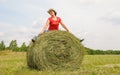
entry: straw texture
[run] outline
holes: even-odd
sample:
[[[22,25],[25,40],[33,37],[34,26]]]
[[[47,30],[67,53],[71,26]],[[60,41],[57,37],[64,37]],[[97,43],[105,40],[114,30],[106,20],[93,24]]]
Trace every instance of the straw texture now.
[[[55,70],[53,71],[58,70],[75,70],[79,68],[80,68],[81,63],[83,59],[84,53],[84,48],[82,44],[80,43],[80,39],[77,38],[72,34],[65,31],[49,31],[51,32],[47,32],[43,34],[38,37],[37,38],[34,43],[32,41],[29,45],[29,47],[27,51],[27,63],[30,68],[34,68],[40,70]]]

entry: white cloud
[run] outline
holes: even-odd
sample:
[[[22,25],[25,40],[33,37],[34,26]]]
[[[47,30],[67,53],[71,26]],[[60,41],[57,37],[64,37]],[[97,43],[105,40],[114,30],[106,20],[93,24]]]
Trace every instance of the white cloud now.
[[[3,39],[7,40],[16,39],[20,42],[24,41],[28,43],[33,36],[39,34],[39,33],[41,30],[46,21],[47,17],[49,17],[49,16],[46,11],[50,8],[54,8],[58,13],[58,17],[59,15],[61,17],[63,21],[71,31],[73,33],[78,37],[83,38],[85,38],[85,41],[82,43],[86,46],[90,48],[99,49],[120,49],[120,47],[118,46],[120,43],[120,39],[119,41],[120,36],[117,34],[120,34],[120,21],[119,23],[120,17],[120,8],[119,10],[120,5],[120,1],[118,0],[74,0],[76,1],[71,0],[67,0],[51,1],[43,0],[45,1],[40,0],[40,1],[29,0],[23,1],[25,0],[21,0],[18,4],[13,2],[14,3],[8,2],[5,6],[10,9],[8,10],[13,10],[23,14],[26,15],[27,18],[29,23],[27,23],[28,25],[25,24],[21,25],[18,24],[18,25],[1,22],[0,23],[0,35],[3,35],[4,33],[5,37],[1,39]],[[2,0],[3,1],[5,0]],[[1,1],[0,2],[1,4]]]
[[[0,37],[4,36],[4,33],[2,32],[0,32]]]
[[[25,27],[20,27],[18,31],[22,33],[27,33],[28,31],[27,27],[23,26]]]
[[[120,34],[120,30],[119,32],[120,27],[119,25],[120,25],[118,21],[120,21],[119,20],[120,16],[119,18],[119,12],[116,11],[119,11],[117,7],[118,5],[117,1],[110,0],[110,2],[105,0],[106,1],[101,0],[103,1],[97,0],[96,3],[93,1],[88,5],[85,4],[90,3],[86,0],[84,2],[83,0],[83,5],[75,5],[71,0],[69,7],[67,7],[67,6],[63,8],[63,9],[68,16],[66,17],[70,18],[66,20],[68,24],[68,25],[72,25],[68,27],[75,33],[73,34],[75,34],[80,37],[85,38],[84,44],[88,47],[96,49],[120,49],[118,45],[119,43],[120,45],[120,40],[118,38],[118,34]],[[104,21],[106,20],[102,18],[105,17],[107,17],[105,18],[110,20],[108,21]],[[115,22],[116,23],[118,22],[118,25],[119,26],[115,26]],[[87,33],[85,36],[84,33]],[[112,12],[112,14],[108,14],[110,13]],[[79,4],[78,2],[77,4]],[[118,32],[115,32],[116,31]]]
[[[46,19],[42,17],[38,17],[38,19],[35,19],[32,24],[33,25],[31,26],[36,28],[37,27],[38,28],[43,25],[45,24],[46,20]]]
[[[95,4],[97,0],[79,0],[80,4],[84,5],[88,5]]]
[[[7,1],[5,0],[0,0],[0,4],[5,3]]]
[[[118,11],[112,11],[112,12],[107,14],[107,15],[102,18],[104,21],[112,23],[114,25],[120,25],[120,10]]]
[[[0,31],[1,29],[0,36],[1,36],[0,41],[3,40],[4,40],[7,45],[8,45],[11,40],[17,40],[19,43],[20,44],[23,42],[29,43],[27,42],[29,41],[31,37],[34,37],[30,35],[32,34],[30,34],[31,32],[31,28],[26,26],[22,26],[21,24],[21,26],[17,26],[13,24],[6,23],[2,22],[0,22]],[[3,38],[3,36],[4,36],[4,37]]]

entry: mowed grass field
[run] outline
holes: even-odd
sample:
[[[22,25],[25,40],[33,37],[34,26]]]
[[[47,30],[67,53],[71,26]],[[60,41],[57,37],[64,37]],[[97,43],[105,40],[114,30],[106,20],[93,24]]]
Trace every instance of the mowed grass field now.
[[[55,71],[57,72],[51,71],[40,71],[32,69],[29,69],[27,65],[26,56],[26,52],[20,52],[4,51],[0,51],[0,75],[120,75],[120,55],[85,55],[80,69],[75,71]]]

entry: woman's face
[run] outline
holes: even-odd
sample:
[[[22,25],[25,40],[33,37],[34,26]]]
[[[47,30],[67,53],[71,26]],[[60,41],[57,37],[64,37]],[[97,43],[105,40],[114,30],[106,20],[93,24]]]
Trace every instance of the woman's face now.
[[[49,14],[52,16],[55,16],[55,14],[52,10]]]

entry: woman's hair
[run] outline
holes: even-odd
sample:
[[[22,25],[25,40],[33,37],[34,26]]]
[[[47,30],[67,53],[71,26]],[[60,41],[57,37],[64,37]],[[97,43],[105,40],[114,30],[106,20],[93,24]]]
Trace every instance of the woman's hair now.
[[[50,13],[52,10],[55,14],[56,17],[57,13],[54,9],[50,9],[47,11],[50,15]]]

